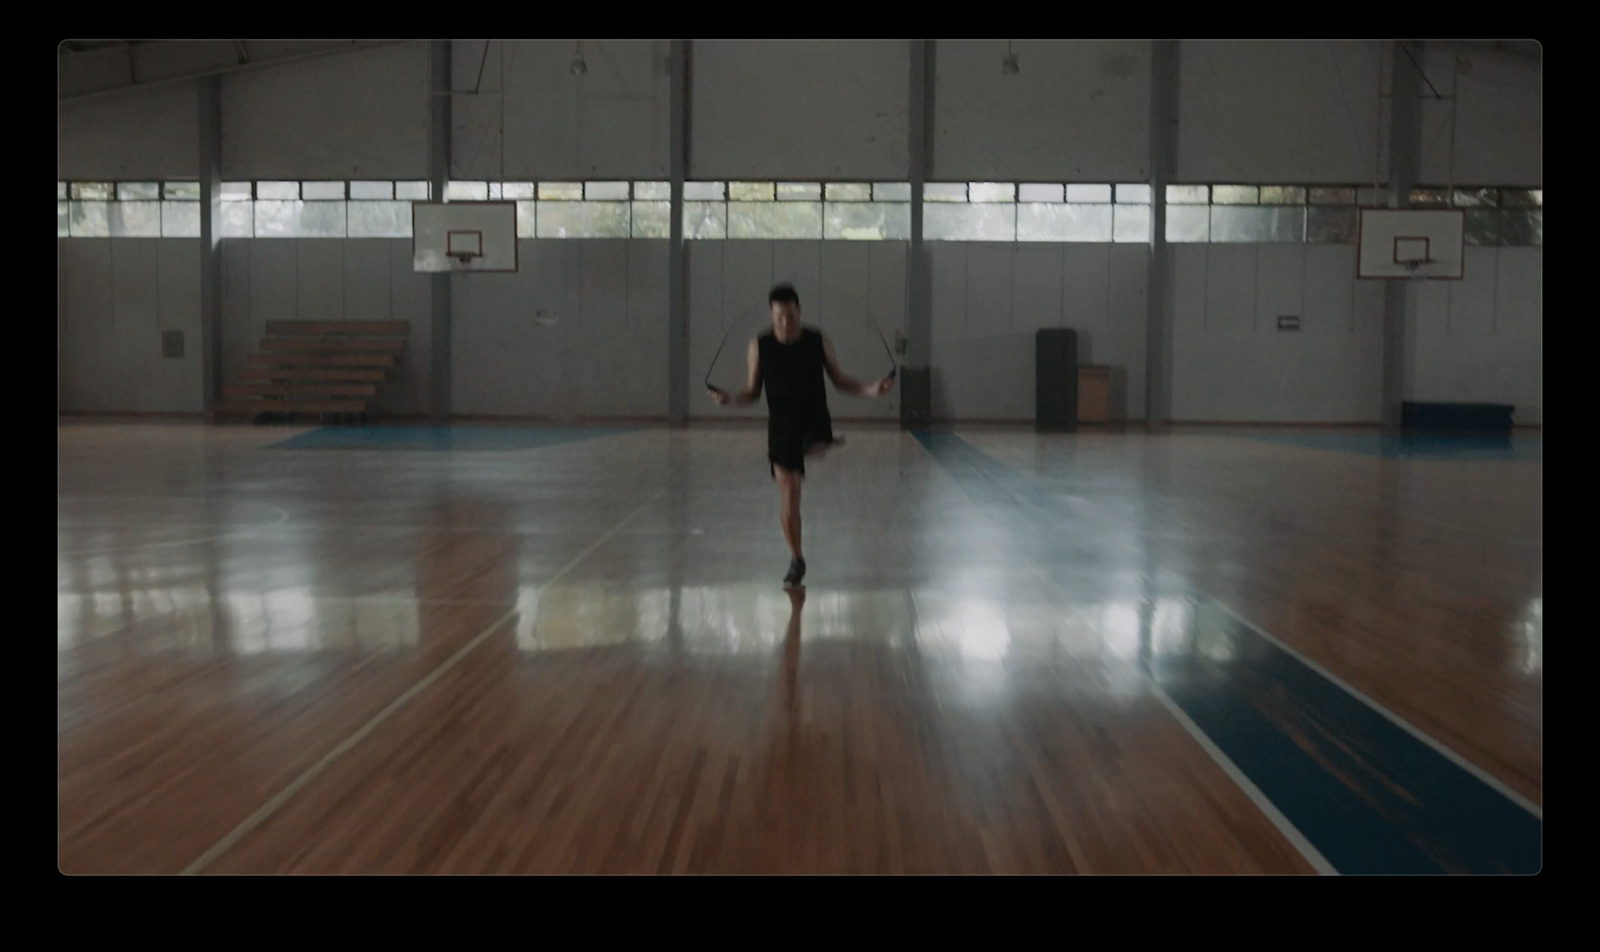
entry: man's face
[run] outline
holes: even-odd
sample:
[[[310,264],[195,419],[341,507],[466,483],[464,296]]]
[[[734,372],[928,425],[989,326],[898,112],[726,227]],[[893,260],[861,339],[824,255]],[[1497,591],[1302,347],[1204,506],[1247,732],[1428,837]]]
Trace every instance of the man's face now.
[[[771,302],[770,311],[775,335],[781,340],[789,341],[798,336],[800,329],[800,310],[797,304],[790,302]]]

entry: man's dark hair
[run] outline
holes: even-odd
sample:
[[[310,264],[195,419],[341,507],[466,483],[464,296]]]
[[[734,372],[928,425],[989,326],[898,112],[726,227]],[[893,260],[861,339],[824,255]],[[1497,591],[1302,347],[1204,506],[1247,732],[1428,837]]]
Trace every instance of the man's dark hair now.
[[[786,282],[773,287],[769,294],[769,307],[776,303],[793,303],[797,309],[800,305],[800,300],[794,287]]]

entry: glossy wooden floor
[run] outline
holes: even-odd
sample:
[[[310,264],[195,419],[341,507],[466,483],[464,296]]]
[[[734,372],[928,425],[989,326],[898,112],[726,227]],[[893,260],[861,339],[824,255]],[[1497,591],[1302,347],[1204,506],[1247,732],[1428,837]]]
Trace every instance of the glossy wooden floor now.
[[[958,431],[963,452],[1007,475],[968,479],[898,430],[851,431],[849,446],[814,467],[803,498],[809,589],[793,598],[778,585],[787,563],[759,429],[644,430],[539,446],[488,442],[339,450],[274,448],[298,429],[76,424],[58,428],[58,864],[67,873],[1311,873],[1316,867],[1163,697],[1149,659],[1195,651],[1159,628],[1194,626],[1204,611],[1236,613],[1534,805],[1542,800],[1542,462],[1393,460],[1211,433],[1038,435],[1020,431]]]

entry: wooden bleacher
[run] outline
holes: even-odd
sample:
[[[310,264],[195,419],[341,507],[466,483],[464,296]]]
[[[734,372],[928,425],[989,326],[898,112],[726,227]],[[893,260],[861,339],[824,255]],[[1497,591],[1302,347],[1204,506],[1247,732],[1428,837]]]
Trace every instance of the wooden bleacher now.
[[[367,421],[379,389],[404,354],[409,325],[402,321],[269,321],[260,351],[249,355],[246,367],[241,370],[235,383],[224,385],[224,399],[213,409],[217,417],[279,418],[311,417]]]

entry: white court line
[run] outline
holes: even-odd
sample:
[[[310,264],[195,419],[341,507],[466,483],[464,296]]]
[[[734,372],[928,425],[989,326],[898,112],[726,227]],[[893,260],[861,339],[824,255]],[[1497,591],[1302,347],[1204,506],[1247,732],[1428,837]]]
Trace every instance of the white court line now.
[[[513,607],[398,697],[292,782],[181,871],[180,875],[193,875],[202,872],[264,822],[336,760],[355,746],[400,708],[431,685],[515,616],[520,609]],[[607,541],[666,491],[663,486],[572,559],[540,588],[546,588],[554,584],[596,549]]]
[[[1394,714],[1375,701],[1329,671],[1247,619],[1227,605],[1214,598],[1204,597],[1199,602],[1208,602],[1270,642],[1359,701],[1538,819],[1542,822],[1542,809],[1538,806],[1459,754]]]
[[[1257,807],[1313,868],[1321,875],[1339,875],[1338,871],[1271,801],[1198,726],[1181,709],[1150,676],[1141,670],[1141,675],[1148,684],[1158,700],[1182,727]]]
[[[263,504],[262,508],[277,512],[277,517],[270,522],[244,526],[207,536],[124,545],[72,550],[58,550],[58,558],[140,551],[151,549],[209,542],[228,537],[247,535],[252,532],[280,527],[288,522],[290,516],[286,510]],[[121,528],[132,528],[126,523],[110,523],[103,526],[108,529]]]

